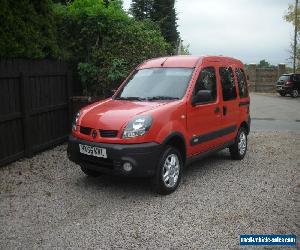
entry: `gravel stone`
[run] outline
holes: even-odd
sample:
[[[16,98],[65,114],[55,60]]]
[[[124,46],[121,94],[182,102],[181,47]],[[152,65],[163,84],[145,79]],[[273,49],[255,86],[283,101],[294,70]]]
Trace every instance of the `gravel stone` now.
[[[94,179],[85,176],[76,165],[67,160],[66,153],[66,145],[59,146],[29,159],[24,159],[4,167],[0,168],[0,249],[7,249],[67,249],[90,248],[95,249],[239,249],[239,234],[295,234],[299,236],[299,201],[300,185],[299,181],[300,157],[300,133],[282,132],[252,132],[249,137],[249,149],[243,161],[231,161],[227,149],[186,168],[179,190],[168,196],[155,195],[151,190],[149,181],[144,179],[129,179],[104,175]]]

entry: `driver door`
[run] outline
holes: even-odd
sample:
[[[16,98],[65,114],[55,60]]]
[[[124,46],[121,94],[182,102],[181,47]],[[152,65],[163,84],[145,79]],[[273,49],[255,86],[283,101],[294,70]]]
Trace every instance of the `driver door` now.
[[[194,104],[190,102],[188,103],[187,122],[187,130],[188,128],[190,151],[191,155],[195,155],[208,150],[218,145],[218,140],[216,132],[220,127],[222,117],[219,94],[218,95],[219,85],[217,79],[217,70],[215,66],[205,66],[200,72],[198,76],[197,81],[194,88],[193,95],[194,95],[200,90],[211,90],[211,97],[210,101],[201,102]]]

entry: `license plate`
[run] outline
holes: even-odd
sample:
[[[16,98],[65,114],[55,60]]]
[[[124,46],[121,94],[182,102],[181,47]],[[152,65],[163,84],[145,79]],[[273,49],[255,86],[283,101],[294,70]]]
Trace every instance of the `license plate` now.
[[[107,158],[107,156],[106,149],[104,148],[94,147],[92,146],[79,144],[80,153],[87,155],[93,156],[101,158]]]

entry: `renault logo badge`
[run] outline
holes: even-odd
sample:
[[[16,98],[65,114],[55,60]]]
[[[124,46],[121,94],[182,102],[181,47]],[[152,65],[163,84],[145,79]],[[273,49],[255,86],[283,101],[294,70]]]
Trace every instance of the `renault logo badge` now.
[[[93,138],[95,139],[97,136],[97,131],[95,130],[93,130],[92,135]]]

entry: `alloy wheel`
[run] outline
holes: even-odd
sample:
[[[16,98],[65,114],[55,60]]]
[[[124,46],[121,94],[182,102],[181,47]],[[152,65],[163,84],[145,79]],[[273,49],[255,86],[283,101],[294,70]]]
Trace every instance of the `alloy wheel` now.
[[[247,139],[246,134],[242,131],[239,136],[238,148],[239,150],[240,155],[243,155],[245,153],[247,145]]]
[[[292,93],[292,95],[295,99],[296,96],[297,98],[299,94],[298,90],[294,89]]]
[[[166,187],[171,188],[172,188],[177,184],[179,176],[180,167],[180,163],[177,155],[175,154],[171,154],[167,156],[163,167],[163,181]]]

